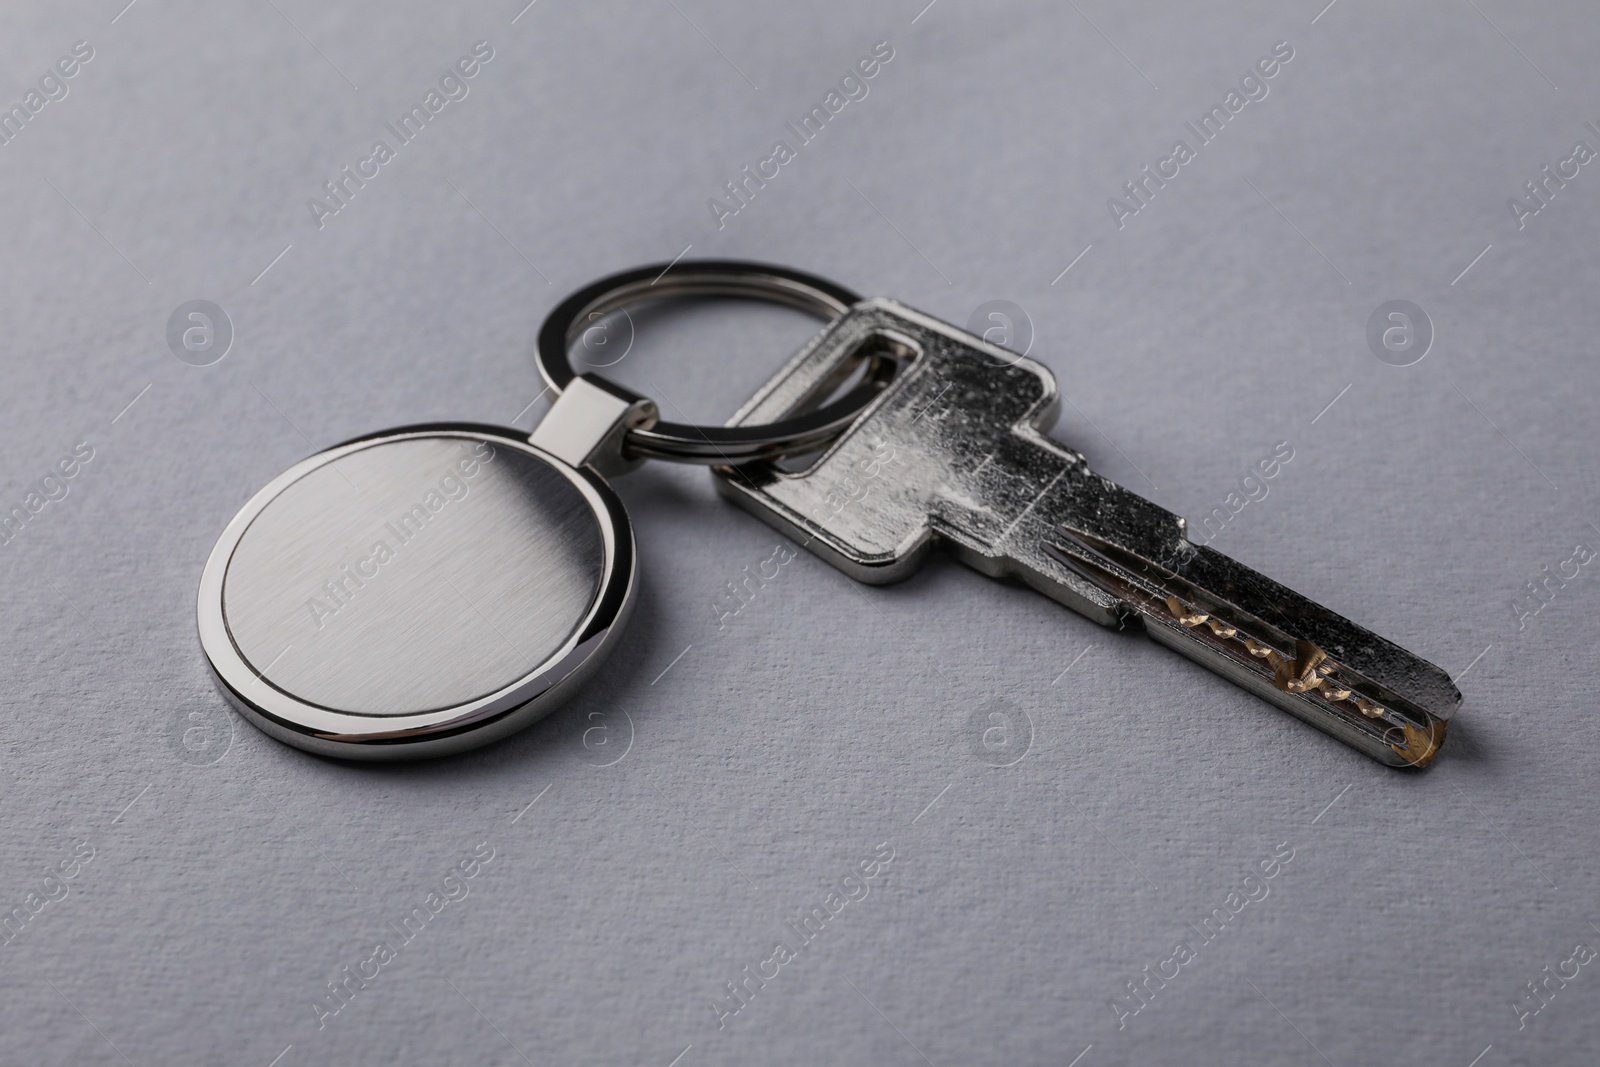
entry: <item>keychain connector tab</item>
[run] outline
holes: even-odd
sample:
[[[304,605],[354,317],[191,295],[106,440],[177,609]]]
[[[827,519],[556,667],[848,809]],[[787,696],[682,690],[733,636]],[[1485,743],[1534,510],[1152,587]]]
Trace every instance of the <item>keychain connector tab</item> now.
[[[643,462],[643,458],[629,455],[624,446],[628,431],[649,428],[659,420],[659,412],[655,403],[598,376],[586,374],[572,379],[530,437],[528,442],[575,467],[590,466],[605,477],[631,471]]]

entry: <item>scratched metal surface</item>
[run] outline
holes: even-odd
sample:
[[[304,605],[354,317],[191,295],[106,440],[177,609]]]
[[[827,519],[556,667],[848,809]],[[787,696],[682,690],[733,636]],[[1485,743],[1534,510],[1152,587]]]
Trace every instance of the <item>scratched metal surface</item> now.
[[[1,24],[0,143],[4,356],[0,369],[3,776],[0,797],[0,1060],[69,1063],[1021,1063],[1588,1063],[1596,1045],[1595,663],[1597,209],[1600,90],[1593,11],[1580,2],[1272,3],[712,3],[184,3],[9,3]],[[571,706],[510,742],[432,765],[357,767],[309,758],[227,716],[195,639],[193,595],[205,554],[240,503],[308,451],[387,426],[439,419],[532,425],[544,409],[529,348],[544,311],[598,274],[682,254],[776,259],[1000,337],[1054,370],[1065,402],[1055,434],[1101,472],[1206,530],[1210,544],[1446,667],[1466,696],[1442,755],[1423,775],[1384,769],[1149,641],[1120,638],[1030,592],[937,562],[899,586],[861,588],[719,499],[706,472],[652,464],[617,481],[640,536],[640,608],[608,671]],[[680,417],[722,422],[811,332],[798,318],[718,306],[638,314],[592,338],[591,358]]]
[[[891,340],[908,349],[899,375],[836,443],[802,470],[755,464],[719,469],[719,487],[728,498],[853,578],[875,585],[903,578],[925,562],[937,545],[991,578],[1013,577],[1105,627],[1140,631],[1391,766],[1426,766],[1461,698],[1445,671],[1208,547],[1195,547],[1184,520],[1089,469],[1082,456],[1045,437],[1061,405],[1053,377],[1040,365],[881,297],[858,305],[807,348],[803,364],[782,375],[735,416],[743,424],[781,416],[792,379],[819,381],[865,347]],[[1301,641],[1336,659],[1336,701],[1320,685],[1293,693],[1279,686],[1266,657],[1256,655],[1237,625],[1199,626],[1212,611],[1230,612],[1229,622],[1271,619],[1278,637],[1259,631],[1294,660]],[[1186,626],[1166,601],[1191,596],[1213,596]],[[1131,566],[1128,571],[1081,539],[1068,556],[1058,547],[1081,531]],[[1347,684],[1360,686],[1385,703],[1359,712]]]

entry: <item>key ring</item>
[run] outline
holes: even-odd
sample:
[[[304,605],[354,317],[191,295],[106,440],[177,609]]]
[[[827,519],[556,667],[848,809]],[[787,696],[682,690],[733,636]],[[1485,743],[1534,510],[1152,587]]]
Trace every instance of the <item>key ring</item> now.
[[[815,315],[831,324],[861,300],[857,294],[824,278],[788,268],[754,262],[706,260],[651,265],[613,274],[575,292],[552,311],[538,334],[537,356],[540,372],[558,395],[577,377],[568,350],[592,319],[640,301],[695,296],[733,296],[783,304]],[[812,411],[756,426],[702,426],[656,421],[626,430],[623,449],[631,457],[647,457],[702,464],[737,464],[812,451],[834,440],[881,391],[881,382],[864,381],[841,397]],[[612,391],[638,401],[645,399],[593,373],[584,376],[605,381]]]

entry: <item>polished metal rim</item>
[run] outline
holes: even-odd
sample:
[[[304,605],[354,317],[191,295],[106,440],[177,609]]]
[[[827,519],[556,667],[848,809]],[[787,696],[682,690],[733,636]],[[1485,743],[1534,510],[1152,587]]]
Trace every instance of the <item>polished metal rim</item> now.
[[[254,725],[281,741],[321,755],[349,759],[391,759],[446,755],[487,743],[514,732],[549,713],[598,670],[620,635],[634,604],[636,557],[632,528],[620,501],[599,476],[573,468],[527,443],[470,425],[401,428],[333,447],[294,465],[258,492],[229,523],[205,564],[197,597],[197,619],[201,643],[223,695]],[[234,551],[255,518],[279,495],[311,471],[363,449],[408,438],[440,436],[484,440],[530,453],[567,478],[587,502],[602,533],[603,567],[598,592],[586,616],[559,650],[521,677],[493,693],[447,708],[396,716],[374,716],[331,709],[308,702],[276,686],[243,656],[233,639],[224,610],[223,585]]]
[[[825,279],[783,267],[743,261],[697,260],[647,266],[608,276],[572,294],[550,313],[538,334],[537,353],[541,374],[558,394],[577,376],[568,353],[583,328],[596,317],[642,301],[686,297],[739,297],[788,305],[832,323],[861,299],[857,294]],[[702,426],[661,421],[626,431],[624,448],[630,455],[706,464],[736,464],[815,451],[837,437],[880,392],[886,372],[875,364],[872,372],[846,394],[817,409],[768,424],[751,426]]]

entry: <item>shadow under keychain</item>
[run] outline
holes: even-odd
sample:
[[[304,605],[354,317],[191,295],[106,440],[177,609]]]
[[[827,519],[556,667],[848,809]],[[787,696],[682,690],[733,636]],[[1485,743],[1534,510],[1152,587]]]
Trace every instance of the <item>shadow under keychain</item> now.
[[[559,397],[533,433],[471,424],[432,424],[385,431],[330,448],[293,466],[257,493],[228,524],[204,568],[197,602],[201,643],[225,694],[250,721],[277,739],[320,754],[348,758],[407,758],[456,752],[501,738],[551,712],[597,671],[618,639],[635,600],[636,558],[631,523],[606,479],[651,458],[714,465],[723,494],[857,580],[878,584],[906,577],[939,545],[987,575],[1015,578],[1103,625],[1146,634],[1384,764],[1421,768],[1436,756],[1461,695],[1443,670],[1187,536],[1185,520],[1091,472],[1083,456],[1044,436],[1060,405],[1055,379],[1046,367],[888,299],[864,300],[831,282],[781,267],[703,260],[614,274],[570,296],[549,315],[538,337],[539,370]],[[733,296],[780,302],[818,315],[830,323],[722,428],[661,422],[655,404],[594,374],[575,374],[567,351],[595,319],[637,302],[686,296]],[[1241,721],[1235,747],[1258,745],[1256,724]],[[785,469],[780,459],[821,454],[802,470]]]

